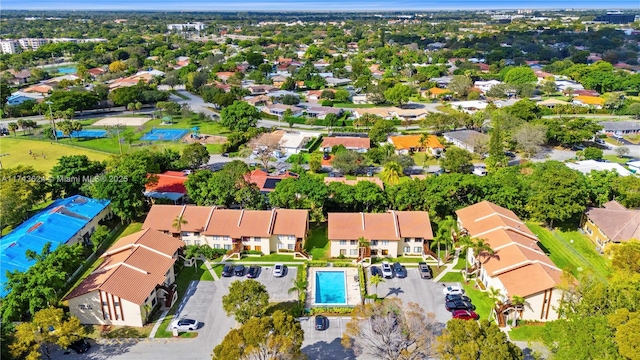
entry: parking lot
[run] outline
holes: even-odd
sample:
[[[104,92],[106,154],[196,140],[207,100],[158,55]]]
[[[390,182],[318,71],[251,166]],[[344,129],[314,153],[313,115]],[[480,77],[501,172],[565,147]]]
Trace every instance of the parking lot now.
[[[387,279],[377,287],[377,293],[379,297],[397,297],[401,299],[404,304],[412,302],[417,304],[427,312],[431,312],[435,314],[437,320],[444,325],[447,321],[451,319],[451,313],[445,309],[444,295],[442,291],[443,287],[441,283],[434,282],[433,280],[421,278],[417,268],[407,268],[407,278],[395,278]],[[371,285],[368,280],[368,293],[372,294],[376,293],[376,287]],[[370,274],[369,269],[367,269],[367,277],[369,280]]]
[[[341,338],[346,328],[346,324],[350,321],[350,317],[343,316],[341,317],[328,317],[329,321],[329,327],[323,331],[319,331],[315,329],[314,317],[312,316],[301,320],[301,325],[304,332],[304,341],[302,347],[303,352],[308,355],[310,360],[337,360],[356,359],[353,351],[345,349],[341,344]]]
[[[295,293],[288,294],[288,290],[293,287],[293,281],[296,279],[298,268],[294,266],[286,266],[283,278],[273,276],[273,267],[271,264],[266,266],[261,266],[256,280],[265,285],[269,294],[270,302],[283,302],[297,299]],[[224,284],[227,288],[234,280],[244,280],[246,277],[231,276],[233,277],[221,277],[220,282]],[[248,268],[246,266],[245,275]]]

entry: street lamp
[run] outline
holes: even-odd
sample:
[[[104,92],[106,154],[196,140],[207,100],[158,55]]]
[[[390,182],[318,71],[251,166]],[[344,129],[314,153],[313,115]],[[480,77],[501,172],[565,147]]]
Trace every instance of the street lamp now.
[[[57,134],[56,130],[54,117],[53,117],[51,105],[53,103],[50,101],[46,101],[46,104],[48,104],[50,113],[50,119],[51,119],[53,135],[56,142],[58,142]]]

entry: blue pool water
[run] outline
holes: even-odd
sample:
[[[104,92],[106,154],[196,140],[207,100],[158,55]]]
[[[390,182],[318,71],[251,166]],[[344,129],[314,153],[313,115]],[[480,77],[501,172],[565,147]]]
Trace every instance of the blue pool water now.
[[[65,75],[69,74],[73,74],[76,73],[76,67],[74,66],[69,66],[67,67],[60,67],[53,69],[52,69],[55,74],[55,72],[60,73]]]
[[[315,302],[317,304],[332,305],[343,305],[347,303],[346,299],[345,276],[345,271],[316,271]]]
[[[73,137],[80,138],[80,137],[89,138],[97,138],[104,137],[108,134],[106,130],[94,129],[96,130],[89,129],[85,129],[83,130],[74,132],[70,134],[72,138]],[[65,136],[62,131],[58,130],[56,132],[57,137],[60,138],[65,137]]]

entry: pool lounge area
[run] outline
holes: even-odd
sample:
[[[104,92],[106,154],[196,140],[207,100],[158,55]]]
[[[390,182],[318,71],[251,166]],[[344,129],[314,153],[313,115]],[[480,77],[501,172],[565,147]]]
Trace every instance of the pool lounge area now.
[[[311,285],[308,291],[307,301],[305,305],[306,308],[315,307],[354,306],[361,303],[360,288],[358,281],[358,273],[356,268],[334,268],[330,267],[318,268],[311,267],[309,270],[309,281]]]

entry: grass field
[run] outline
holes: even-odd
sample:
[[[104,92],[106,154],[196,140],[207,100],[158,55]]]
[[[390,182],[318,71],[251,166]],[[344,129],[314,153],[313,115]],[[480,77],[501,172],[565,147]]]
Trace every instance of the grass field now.
[[[528,222],[527,225],[536,235],[551,259],[559,268],[568,270],[575,276],[588,272],[592,272],[600,280],[605,281],[610,273],[610,266],[609,261],[595,250],[595,245],[584,235],[577,231],[568,231],[554,230],[553,233],[547,229],[535,223]]]
[[[476,307],[475,312],[480,315],[480,319],[485,320],[489,318],[489,315],[494,304],[493,303],[486,293],[474,288],[473,285],[467,284],[463,284],[463,287],[468,297],[471,298],[472,302]]]
[[[328,260],[330,256],[329,249],[329,242],[327,232],[327,223],[315,223],[310,226],[310,230],[309,235],[305,244],[305,251],[312,255],[313,260]]]
[[[452,271],[447,273],[438,281],[441,282],[461,282],[464,280],[462,274],[458,271]]]
[[[630,161],[630,159],[628,158],[621,158],[616,155],[604,155],[603,158],[613,163],[618,163],[624,165],[625,163]]]
[[[52,143],[48,141],[38,141],[20,137],[16,138],[8,137],[2,137],[0,140],[0,159],[3,167],[12,167],[20,165],[32,166],[37,170],[47,173],[57,164],[57,160],[62,156],[79,155],[85,155],[92,160],[102,161],[108,158],[110,154],[103,152],[69,146],[62,144]],[[35,159],[29,152],[30,150],[37,155]]]
[[[519,341],[542,341],[542,335],[544,331],[545,327],[544,325],[524,325],[513,328],[509,333],[510,340]]]

